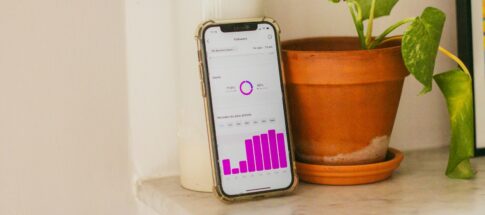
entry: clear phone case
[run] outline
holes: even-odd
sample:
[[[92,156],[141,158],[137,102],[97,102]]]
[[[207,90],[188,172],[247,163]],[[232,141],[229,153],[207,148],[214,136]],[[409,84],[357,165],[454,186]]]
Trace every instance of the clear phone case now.
[[[207,86],[208,79],[207,77],[208,71],[206,71],[207,66],[205,60],[205,52],[202,50],[203,46],[203,33],[205,29],[213,25],[236,23],[261,22],[271,24],[276,30],[277,49],[281,52],[280,39],[280,29],[275,20],[267,17],[263,17],[259,18],[240,19],[226,20],[211,20],[201,23],[198,27],[195,36],[197,41],[199,68],[199,74],[202,94],[204,101],[206,119],[211,157],[211,163],[213,174],[213,190],[221,200],[228,202],[276,196],[284,195],[292,192],[296,187],[298,183],[298,178],[296,172],[296,168],[293,148],[293,140],[291,136],[291,132],[288,132],[290,148],[289,152],[291,159],[291,169],[293,177],[293,184],[288,188],[284,190],[270,191],[260,193],[248,194],[233,197],[225,195],[222,191],[220,178],[219,177],[220,174],[217,161],[215,160],[216,146],[213,128],[212,112],[210,104],[210,96],[207,95],[207,90],[205,86]],[[280,68],[283,84],[286,84],[282,66],[281,54],[279,54]],[[289,131],[291,131],[290,119],[287,123]],[[286,90],[283,90],[283,92],[286,102]],[[285,113],[287,119],[289,119],[289,114]],[[287,106],[285,110],[289,110]]]

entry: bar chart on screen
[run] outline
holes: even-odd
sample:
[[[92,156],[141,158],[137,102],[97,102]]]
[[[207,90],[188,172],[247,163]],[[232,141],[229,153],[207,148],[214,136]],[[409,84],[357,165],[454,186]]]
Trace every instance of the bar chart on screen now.
[[[232,161],[228,158],[222,159],[222,171],[224,176],[266,171],[278,169],[284,169],[288,167],[288,159],[286,150],[285,137],[285,133],[278,133],[273,128],[266,133],[255,135],[244,140],[245,141],[240,144],[244,146],[246,159],[238,161]]]

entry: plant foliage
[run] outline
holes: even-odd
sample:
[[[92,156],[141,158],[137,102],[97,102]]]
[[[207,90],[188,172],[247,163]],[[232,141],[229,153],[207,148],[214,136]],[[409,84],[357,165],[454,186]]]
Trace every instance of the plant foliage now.
[[[402,25],[410,23],[402,37],[402,54],[404,63],[409,71],[423,86],[422,94],[432,91],[432,81],[435,80],[446,99],[449,113],[452,132],[448,164],[446,175],[451,178],[468,179],[472,178],[475,173],[470,163],[470,159],[474,154],[474,130],[472,82],[467,68],[458,58],[439,46],[444,24],[447,16],[440,10],[432,7],[426,8],[419,17],[407,18],[392,25],[378,36],[373,38],[373,19],[388,15],[399,0],[345,0],[349,8],[363,49],[370,49],[375,48],[385,42],[397,38],[387,38],[387,36]],[[456,69],[440,74],[434,75],[435,63],[438,51],[441,51],[460,65],[461,69]],[[334,3],[338,3],[342,0],[328,0]],[[365,20],[367,24],[367,30],[364,26]]]

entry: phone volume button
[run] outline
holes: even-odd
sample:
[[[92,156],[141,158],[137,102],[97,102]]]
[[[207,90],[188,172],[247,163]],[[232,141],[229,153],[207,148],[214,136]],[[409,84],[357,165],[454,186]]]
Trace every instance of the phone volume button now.
[[[206,93],[205,86],[203,81],[200,81],[201,91],[202,97],[206,97]]]
[[[199,50],[197,51],[199,63],[200,62],[202,61],[202,57],[201,50]]]
[[[199,62],[199,66],[198,64],[199,68],[199,77],[202,82],[203,80],[203,68],[202,63]]]

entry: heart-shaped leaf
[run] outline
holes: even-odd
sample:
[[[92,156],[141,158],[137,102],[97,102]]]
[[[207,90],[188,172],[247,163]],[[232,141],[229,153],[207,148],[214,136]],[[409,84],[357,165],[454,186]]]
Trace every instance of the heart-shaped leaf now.
[[[428,93],[432,88],[432,82],[435,63],[443,28],[446,16],[441,10],[435,8],[429,7],[423,11],[421,16],[416,18],[412,24],[407,29],[404,34],[402,41],[402,53],[405,65],[409,71],[418,81],[424,85],[424,87],[420,94]]]
[[[449,158],[446,175],[452,178],[467,179],[472,178],[475,173],[471,166],[469,159],[474,156],[474,126],[473,103],[472,82],[470,76],[459,69],[435,75],[434,78],[446,99],[449,113],[452,132],[452,138],[450,146]]]

